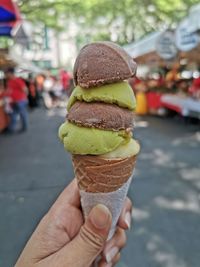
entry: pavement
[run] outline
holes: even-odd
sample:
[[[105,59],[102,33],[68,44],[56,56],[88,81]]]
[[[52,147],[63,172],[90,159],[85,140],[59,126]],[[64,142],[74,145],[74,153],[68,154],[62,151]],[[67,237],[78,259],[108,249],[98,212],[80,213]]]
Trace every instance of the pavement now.
[[[123,250],[121,261],[117,266],[122,267],[200,267],[200,256],[199,252],[200,244],[200,132],[200,125],[185,124],[180,118],[172,118],[143,117],[137,119],[134,135],[141,142],[141,152],[137,162],[134,180],[130,187],[129,194],[134,203],[133,218],[133,226],[127,234],[128,238],[127,247]],[[30,113],[30,128],[27,133],[10,136],[0,135],[0,267],[12,267],[30,235],[42,217],[48,210],[59,194],[73,177],[73,172],[70,155],[65,152],[57,137],[57,130],[64,118],[65,110],[57,109],[49,111],[38,109]]]

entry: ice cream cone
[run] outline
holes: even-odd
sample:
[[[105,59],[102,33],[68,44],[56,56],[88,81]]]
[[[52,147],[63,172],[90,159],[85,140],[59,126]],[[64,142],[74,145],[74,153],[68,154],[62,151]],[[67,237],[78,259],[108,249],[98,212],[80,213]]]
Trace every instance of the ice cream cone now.
[[[87,217],[93,207],[98,204],[102,204],[108,207],[112,215],[112,226],[109,233],[108,240],[113,236],[123,205],[125,199],[127,195],[130,184],[131,184],[132,176],[136,161],[136,156],[133,156],[122,159],[112,159],[102,158],[97,156],[79,155],[73,155],[72,159],[74,167],[75,176],[76,176],[81,197],[81,204],[85,219]]]
[[[135,164],[136,160],[136,156],[133,156],[122,159],[105,159],[100,157],[94,156],[73,155],[73,162],[75,174],[78,183],[79,189],[86,192],[97,193],[105,193],[112,192],[117,190],[125,184],[130,177],[133,171]]]

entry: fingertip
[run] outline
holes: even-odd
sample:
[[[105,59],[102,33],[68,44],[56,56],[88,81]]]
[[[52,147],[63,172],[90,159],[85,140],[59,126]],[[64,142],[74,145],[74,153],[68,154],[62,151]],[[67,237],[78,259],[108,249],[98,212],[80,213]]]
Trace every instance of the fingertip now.
[[[118,226],[125,230],[126,230],[130,229],[131,225],[132,213],[132,203],[130,199],[128,198],[126,198],[126,199],[123,206],[122,211],[119,218],[118,222]]]
[[[120,252],[113,258],[112,262],[108,263],[103,259],[99,262],[98,267],[114,267],[119,261],[121,257],[121,253]]]
[[[126,212],[125,216],[124,221],[128,230],[129,229],[131,228],[131,215],[129,211],[127,212]]]

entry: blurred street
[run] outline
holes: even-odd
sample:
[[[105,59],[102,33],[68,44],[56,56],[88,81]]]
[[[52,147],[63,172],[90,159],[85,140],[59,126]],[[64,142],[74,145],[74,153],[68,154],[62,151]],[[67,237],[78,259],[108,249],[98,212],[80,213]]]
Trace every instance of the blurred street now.
[[[133,226],[128,235],[128,243],[123,252],[121,262],[117,267],[199,267],[200,229],[200,135],[199,125],[186,124],[179,118],[172,119],[153,117],[138,118],[135,129],[135,137],[141,141],[141,152],[137,164],[134,181],[131,186],[129,193],[134,202],[133,221]],[[30,114],[30,128],[26,134],[9,136],[0,135],[0,208],[1,212],[0,219],[0,267],[12,267],[26,241],[39,221],[54,201],[58,195],[73,177],[73,172],[69,154],[65,152],[57,137],[57,129],[64,119],[65,111],[60,109],[46,111],[39,109]]]

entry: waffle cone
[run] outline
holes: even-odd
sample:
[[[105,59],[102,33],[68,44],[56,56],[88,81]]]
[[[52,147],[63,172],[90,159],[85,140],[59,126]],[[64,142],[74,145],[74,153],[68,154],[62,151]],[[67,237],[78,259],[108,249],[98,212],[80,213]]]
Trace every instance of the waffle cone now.
[[[135,164],[136,160],[136,156],[129,157],[122,159],[104,159],[97,156],[73,155],[72,159],[73,161],[75,175],[77,179],[78,183],[79,189],[86,192],[97,193],[104,193],[116,191],[118,189],[129,179],[132,174]]]

